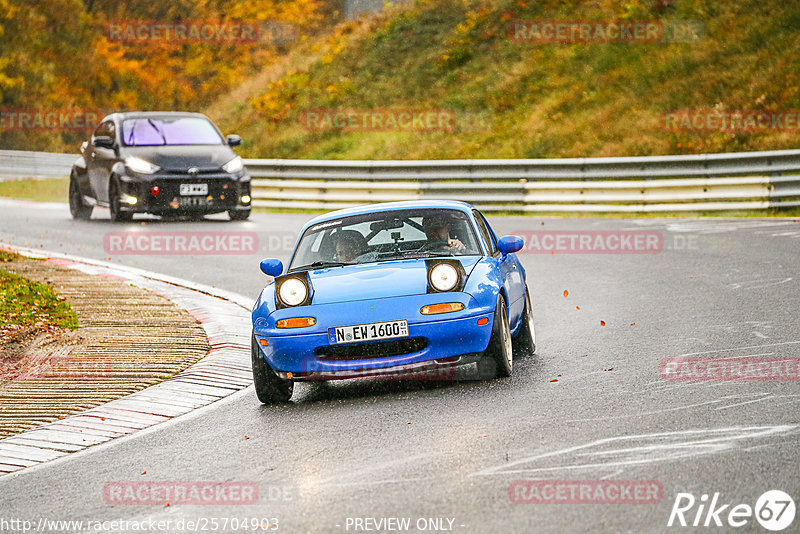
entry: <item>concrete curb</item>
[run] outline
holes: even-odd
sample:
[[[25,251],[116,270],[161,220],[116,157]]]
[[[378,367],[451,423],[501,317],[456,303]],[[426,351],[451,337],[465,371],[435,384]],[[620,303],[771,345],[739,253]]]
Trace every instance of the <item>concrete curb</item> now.
[[[2,246],[29,257],[56,259],[63,266],[97,276],[110,276],[163,296],[195,317],[205,330],[211,350],[206,356],[174,377],[158,384],[91,409],[10,437],[0,440],[0,475],[16,472],[116,438],[121,437],[186,414],[224,398],[251,385],[250,343],[251,325],[249,311],[254,301],[237,294],[142,270],[89,259],[19,247],[3,243]]]

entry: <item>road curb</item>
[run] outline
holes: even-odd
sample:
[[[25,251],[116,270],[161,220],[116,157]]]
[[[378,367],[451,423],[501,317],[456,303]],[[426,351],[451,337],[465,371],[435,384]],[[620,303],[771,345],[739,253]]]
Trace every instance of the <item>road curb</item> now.
[[[4,247],[29,257],[57,260],[60,265],[92,275],[113,277],[164,297],[196,318],[206,333],[211,350],[206,356],[177,375],[158,384],[85,411],[13,436],[0,440],[0,475],[19,472],[25,469],[95,445],[116,439],[190,413],[248,387],[252,384],[250,360],[250,309],[254,301],[237,294],[152,272],[64,254],[31,249],[0,243]]]

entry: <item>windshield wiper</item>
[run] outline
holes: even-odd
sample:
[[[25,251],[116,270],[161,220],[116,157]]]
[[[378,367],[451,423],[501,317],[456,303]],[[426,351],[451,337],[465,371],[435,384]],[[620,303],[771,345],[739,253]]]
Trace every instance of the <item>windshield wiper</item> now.
[[[411,250],[409,251],[405,251],[400,254],[399,257],[406,258],[425,258],[441,256],[453,256],[452,251],[443,250],[427,251]]]
[[[163,133],[150,118],[147,118],[147,121],[153,128],[161,137],[163,141],[164,145],[167,145],[167,141],[165,136]]]
[[[311,269],[317,269],[355,265],[358,263],[354,262],[327,261],[326,261],[316,261],[311,264],[291,269],[292,272],[297,271]]]

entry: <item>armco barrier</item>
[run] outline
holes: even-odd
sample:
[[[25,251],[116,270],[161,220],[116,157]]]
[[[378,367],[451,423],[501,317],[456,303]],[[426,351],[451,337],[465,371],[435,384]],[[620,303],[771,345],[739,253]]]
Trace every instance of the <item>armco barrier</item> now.
[[[342,161],[257,159],[244,160],[253,178],[253,206],[269,208],[333,209],[371,202],[432,198],[465,200],[487,211],[559,212],[629,212],[751,210],[800,205],[800,150],[673,156],[515,160]],[[67,176],[70,164],[78,156],[0,150],[0,175],[33,176]]]
[[[65,154],[8,150],[0,150],[0,180],[6,179],[29,178],[52,178],[68,176],[73,162],[78,158],[78,154]]]

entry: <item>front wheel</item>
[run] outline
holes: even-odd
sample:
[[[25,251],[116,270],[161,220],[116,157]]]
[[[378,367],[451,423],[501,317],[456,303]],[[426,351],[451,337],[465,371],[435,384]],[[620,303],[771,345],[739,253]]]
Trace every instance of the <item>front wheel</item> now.
[[[120,208],[120,195],[118,186],[116,180],[112,179],[109,185],[109,203],[110,217],[112,222],[126,222],[131,220],[133,214],[129,212],[122,212]]]
[[[513,342],[513,350],[519,352],[524,351],[534,355],[536,348],[535,333],[534,318],[529,289],[526,286],[525,299],[525,307],[519,332]]]
[[[71,175],[69,185],[69,204],[71,216],[75,219],[80,220],[89,220],[94,207],[85,205],[81,192],[74,175]]]
[[[284,380],[277,376],[267,363],[257,344],[255,336],[253,334],[251,346],[251,358],[253,375],[256,394],[260,402],[264,404],[273,404],[287,402],[291,397],[293,393],[293,381],[289,380]]]
[[[252,210],[229,210],[228,213],[230,220],[235,221],[243,221],[248,219]]]
[[[478,362],[478,371],[480,379],[489,379],[499,377],[507,377],[511,375],[513,364],[513,355],[510,328],[505,298],[499,296],[495,312],[491,338],[488,347]]]

